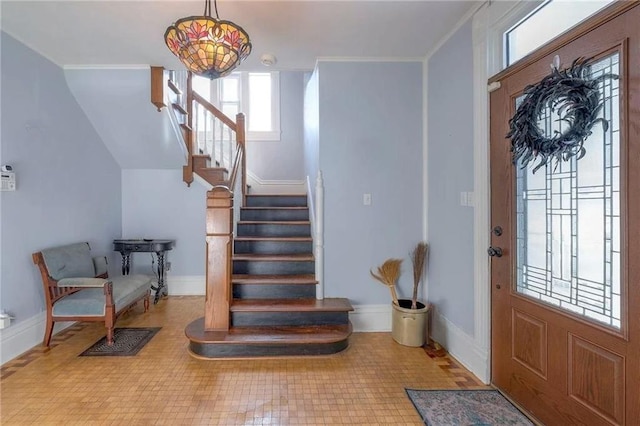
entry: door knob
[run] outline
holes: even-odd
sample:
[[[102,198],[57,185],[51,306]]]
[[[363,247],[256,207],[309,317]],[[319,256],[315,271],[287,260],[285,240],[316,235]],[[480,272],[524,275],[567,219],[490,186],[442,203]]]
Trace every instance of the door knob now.
[[[503,253],[502,249],[500,247],[496,247],[490,246],[487,251],[490,257],[502,257]]]

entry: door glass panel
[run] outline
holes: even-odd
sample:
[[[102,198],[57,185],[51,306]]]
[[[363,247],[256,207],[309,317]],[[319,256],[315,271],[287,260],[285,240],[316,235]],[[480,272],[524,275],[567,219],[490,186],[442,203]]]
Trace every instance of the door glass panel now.
[[[517,253],[516,258],[517,278],[515,291],[618,329],[621,323],[620,224],[620,137],[619,114],[619,84],[617,79],[606,79],[599,85],[605,106],[599,114],[610,123],[606,133],[600,123],[593,127],[591,136],[585,141],[586,155],[579,161],[574,157],[568,161],[554,162],[532,174],[532,167],[524,168],[518,164],[516,176]],[[554,132],[566,130],[567,124],[559,119],[558,113],[547,108],[539,115],[538,125],[549,138]],[[619,56],[617,53],[592,64],[590,72],[593,77],[609,73],[619,75]],[[522,101],[522,97],[516,100],[516,107]]]

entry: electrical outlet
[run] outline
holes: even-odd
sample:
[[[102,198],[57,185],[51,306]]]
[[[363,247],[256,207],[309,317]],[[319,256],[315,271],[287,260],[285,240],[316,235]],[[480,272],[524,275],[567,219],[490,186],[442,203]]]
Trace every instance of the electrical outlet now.
[[[363,195],[363,205],[368,206],[372,204],[372,198],[370,193],[366,193],[364,194]]]

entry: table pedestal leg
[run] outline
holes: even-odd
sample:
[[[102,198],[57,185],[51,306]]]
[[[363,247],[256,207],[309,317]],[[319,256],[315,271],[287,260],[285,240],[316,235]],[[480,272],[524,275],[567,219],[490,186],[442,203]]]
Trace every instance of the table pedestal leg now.
[[[156,252],[158,260],[158,271],[157,269],[158,277],[158,287],[157,287],[154,299],[154,304],[156,304],[161,297],[169,295],[168,294],[167,288],[164,281],[164,273],[165,269],[164,260],[164,252]]]
[[[122,275],[128,275],[130,270],[130,257],[131,253],[129,253],[123,252],[122,254],[121,252],[122,260]]]

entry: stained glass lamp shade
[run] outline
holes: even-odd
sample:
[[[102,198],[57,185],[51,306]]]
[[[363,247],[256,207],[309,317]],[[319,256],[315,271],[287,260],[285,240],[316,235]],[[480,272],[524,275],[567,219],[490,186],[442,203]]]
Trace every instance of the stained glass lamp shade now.
[[[210,12],[211,8],[209,0],[206,3],[204,16],[196,16],[186,17],[178,20],[166,30],[164,37],[169,50],[180,59],[187,69],[197,75],[214,79],[228,75],[250,54],[252,46],[248,34],[239,26],[231,22],[211,17]]]

